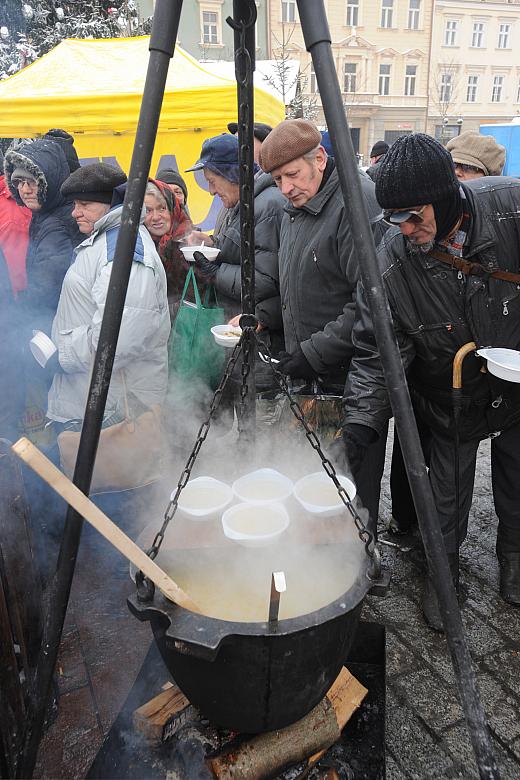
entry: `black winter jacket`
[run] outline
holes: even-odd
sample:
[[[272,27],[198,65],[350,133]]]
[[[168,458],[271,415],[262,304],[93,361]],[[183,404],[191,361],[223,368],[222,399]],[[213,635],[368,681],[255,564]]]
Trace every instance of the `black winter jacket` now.
[[[404,236],[397,229],[388,231],[378,250],[380,265],[393,319],[393,323],[416,411],[424,422],[439,432],[451,435],[453,428],[451,392],[453,359],[458,349],[467,342],[475,341],[478,348],[488,346],[518,349],[520,345],[520,285],[488,277],[466,276],[428,255],[412,255],[407,250]],[[520,180],[502,177],[486,177],[463,183],[462,187],[471,213],[471,224],[463,256],[480,263],[486,271],[501,269],[520,274]],[[365,295],[360,285],[357,304],[357,317],[353,335],[355,350],[345,389],[346,423],[357,423],[381,431],[391,414],[384,376]],[[472,353],[465,360],[463,366],[463,410],[460,421],[461,439],[482,438],[492,432],[504,429],[520,420],[520,385],[498,379],[489,373],[482,373],[484,361]]]
[[[72,251],[83,239],[72,216],[73,201],[64,199],[60,191],[61,186],[70,173],[62,148],[56,142],[39,139],[6,153],[5,162],[6,179],[13,195],[18,203],[22,203],[17,190],[11,183],[11,177],[15,167],[22,167],[35,177],[39,185],[38,195],[42,209],[33,213],[29,228],[29,243],[26,262],[27,272],[27,288],[20,296],[20,303],[24,312],[24,321],[30,329],[41,329],[49,335],[60,295],[63,279],[72,259]]]
[[[254,181],[255,273],[255,298],[257,306],[257,315],[266,327],[275,330],[280,328],[279,309],[278,254],[280,225],[286,200],[275,184],[270,174],[263,174]],[[218,258],[221,263],[214,283],[221,301],[230,317],[238,314],[241,310],[240,226],[239,203],[229,211],[216,242],[221,251]],[[277,303],[273,308],[259,304],[273,298]]]
[[[357,256],[351,233],[337,171],[334,167],[319,191],[301,207],[295,208],[289,203],[282,223],[279,256],[281,302],[286,348],[291,354],[300,346],[308,361],[320,377],[322,385],[328,392],[342,392],[353,349],[351,336],[355,312],[355,293],[359,275]],[[359,176],[376,243],[380,240],[382,223],[377,221],[381,211],[375,198],[374,184],[361,170]]]

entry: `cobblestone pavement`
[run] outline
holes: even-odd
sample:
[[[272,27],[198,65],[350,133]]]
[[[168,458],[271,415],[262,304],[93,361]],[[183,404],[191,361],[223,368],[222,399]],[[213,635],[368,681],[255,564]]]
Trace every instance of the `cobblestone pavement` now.
[[[425,560],[417,550],[405,553],[384,547],[384,557],[393,574],[389,595],[385,599],[369,598],[363,616],[384,623],[387,629],[387,780],[438,778],[477,778],[478,774],[462,710],[457,697],[455,678],[445,638],[428,629],[423,620],[419,605],[420,584]],[[461,550],[461,583],[467,595],[462,607],[462,617],[483,703],[491,731],[502,780],[519,780],[520,773],[520,611],[502,601],[498,594],[498,565],[494,551],[497,521],[493,508],[490,472],[490,448],[488,440],[482,444],[479,452],[475,490],[468,537]],[[385,526],[390,519],[390,501],[387,468],[385,474],[380,512],[381,525]]]
[[[138,623],[128,612],[124,598],[132,589],[127,566],[118,555],[99,545],[93,533],[85,530],[60,659],[58,681],[61,693],[59,718],[44,738],[36,777],[48,778],[83,778],[136,676],[150,640],[149,625]],[[453,671],[445,639],[425,627],[418,605],[423,560],[418,552],[403,553],[384,547],[385,562],[393,571],[391,590],[385,599],[369,598],[363,617],[385,623],[387,630],[387,780],[479,777],[457,696]],[[520,780],[520,611],[503,603],[498,596],[498,568],[494,552],[496,524],[491,495],[489,445],[484,442],[480,452],[469,536],[461,551],[461,580],[467,592],[463,618],[485,709],[488,717],[503,780]],[[390,520],[389,473],[385,474],[380,514],[382,529]]]

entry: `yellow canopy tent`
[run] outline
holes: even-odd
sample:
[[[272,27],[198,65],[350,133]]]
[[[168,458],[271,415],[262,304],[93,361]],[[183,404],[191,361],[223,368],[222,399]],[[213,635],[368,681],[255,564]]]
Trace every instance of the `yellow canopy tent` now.
[[[128,173],[147,69],[149,36],[91,40],[67,39],[31,65],[0,83],[0,137],[35,137],[54,127],[63,128],[75,136],[75,145],[80,159],[103,159],[108,162],[115,159]],[[227,131],[227,123],[237,118],[236,82],[213,74],[177,46],[169,70],[151,170],[155,172],[159,166],[177,168],[185,178],[189,189],[189,208],[194,223],[210,228],[212,220],[209,213],[212,202],[200,174],[182,173],[197,160],[204,139]],[[284,104],[265,91],[255,87],[255,120],[274,125],[284,118]]]

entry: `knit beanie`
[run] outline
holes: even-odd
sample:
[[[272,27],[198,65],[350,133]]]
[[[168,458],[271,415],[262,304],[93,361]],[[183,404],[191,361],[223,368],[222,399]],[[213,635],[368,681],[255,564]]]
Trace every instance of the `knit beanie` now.
[[[322,144],[322,136],[315,124],[305,119],[290,119],[283,121],[272,130],[263,142],[259,154],[259,163],[261,168],[268,173],[304,155]]]
[[[428,204],[458,195],[459,185],[450,153],[440,143],[430,136],[422,133],[415,133],[401,136],[395,141],[383,158],[375,184],[376,197],[382,209],[397,209]]]
[[[61,190],[62,195],[73,200],[88,201],[110,204],[116,187],[126,182],[127,178],[123,171],[105,163],[92,163],[81,167],[69,175],[62,185]]]
[[[180,187],[184,194],[185,201],[187,202],[188,196],[188,192],[186,183],[182,177],[178,172],[173,169],[169,168],[165,168],[158,171],[155,178],[165,183],[170,184],[174,184]]]
[[[479,169],[487,176],[500,176],[505,163],[506,151],[492,136],[482,135],[476,132],[467,131],[455,137],[448,142],[446,147],[451,153],[452,158],[455,163],[470,165]]]
[[[373,146],[370,152],[369,157],[371,158],[375,156],[379,156],[385,154],[389,149],[389,144],[382,140],[378,140]]]

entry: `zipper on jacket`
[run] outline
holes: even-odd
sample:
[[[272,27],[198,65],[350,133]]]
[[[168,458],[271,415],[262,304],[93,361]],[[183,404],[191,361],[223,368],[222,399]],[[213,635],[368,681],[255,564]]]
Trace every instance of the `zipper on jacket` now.
[[[508,305],[509,301],[507,300],[505,301],[503,301],[503,316],[507,316],[509,314]]]
[[[322,278],[327,282],[326,278],[323,274],[320,267],[316,253],[315,249],[313,247],[312,252],[312,259],[315,265],[315,266],[319,273]]]

